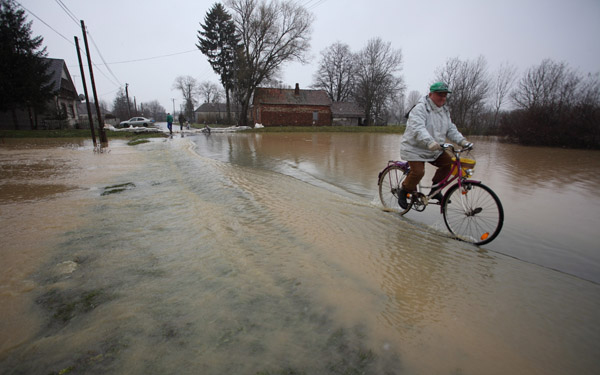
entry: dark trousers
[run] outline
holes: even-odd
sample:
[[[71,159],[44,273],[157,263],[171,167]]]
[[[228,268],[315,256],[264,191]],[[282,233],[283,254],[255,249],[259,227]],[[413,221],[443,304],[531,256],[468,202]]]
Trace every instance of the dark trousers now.
[[[403,189],[409,192],[413,192],[417,190],[417,185],[423,177],[425,173],[425,162],[421,161],[407,161],[410,167],[410,171],[402,184]],[[429,163],[437,167],[437,170],[433,177],[432,182],[434,185],[441,181],[450,173],[452,166],[452,157],[444,151],[436,160]]]

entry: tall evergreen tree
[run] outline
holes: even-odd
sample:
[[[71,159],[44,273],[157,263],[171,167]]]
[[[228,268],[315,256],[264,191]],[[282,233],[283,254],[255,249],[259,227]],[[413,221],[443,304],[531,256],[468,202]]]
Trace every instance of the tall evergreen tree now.
[[[44,59],[46,52],[45,48],[39,49],[43,41],[41,36],[31,37],[31,22],[26,22],[24,10],[17,8],[12,0],[0,0],[0,83],[0,110],[12,112],[15,129],[18,129],[18,122],[16,113],[17,109],[29,110],[31,128],[34,128],[33,113],[42,112],[51,95],[50,75],[48,71],[49,62]]]
[[[235,25],[230,15],[220,3],[215,3],[206,15],[204,20],[204,24],[201,23],[202,30],[198,30],[198,42],[197,47],[202,53],[206,55],[214,71],[220,75],[221,82],[225,91],[227,107],[227,113],[228,123],[231,123],[230,94],[234,85],[234,74],[236,55],[239,43],[239,39],[236,35]]]

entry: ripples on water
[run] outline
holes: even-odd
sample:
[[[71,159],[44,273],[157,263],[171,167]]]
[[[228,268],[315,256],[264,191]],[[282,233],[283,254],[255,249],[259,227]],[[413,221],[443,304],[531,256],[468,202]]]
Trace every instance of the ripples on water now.
[[[28,185],[57,183],[68,188],[35,200],[10,198],[0,200],[2,238],[10,239],[2,251],[11,255],[9,272],[2,277],[2,315],[12,317],[3,323],[0,367],[3,373],[50,373],[71,368],[76,373],[156,374],[161,373],[217,374],[296,373],[314,374],[365,373],[413,374],[420,373],[593,373],[598,364],[598,286],[458,242],[419,222],[381,211],[361,188],[365,184],[352,168],[340,167],[339,178],[327,181],[312,158],[285,159],[274,147],[288,148],[286,143],[264,149],[231,147],[228,155],[236,162],[226,162],[206,142],[235,144],[246,140],[236,136],[214,135],[209,138],[173,138],[131,148],[114,141],[110,154],[93,155],[90,147],[17,152],[20,160],[38,160],[42,154],[57,172],[37,177],[17,172],[1,180],[3,192],[17,183]],[[136,188],[102,197],[104,186],[132,183]],[[19,170],[25,162],[15,162],[13,151],[3,149],[1,167],[14,163]],[[293,141],[314,150],[322,139],[306,137]],[[333,156],[326,160],[332,166],[343,164]],[[359,141],[368,148],[369,139]]]

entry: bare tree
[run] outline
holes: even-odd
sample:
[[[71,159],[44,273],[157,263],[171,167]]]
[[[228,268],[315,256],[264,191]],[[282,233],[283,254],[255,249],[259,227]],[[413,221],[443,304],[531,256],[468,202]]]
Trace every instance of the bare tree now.
[[[221,91],[220,87],[216,84],[212,82],[208,81],[204,81],[199,84],[198,89],[198,94],[200,95],[202,103],[214,103],[218,102],[221,98]]]
[[[582,80],[579,91],[580,104],[586,106],[591,106],[600,107],[600,72],[595,74],[589,74]]]
[[[406,109],[405,104],[406,100],[404,94],[405,93],[400,93],[392,102],[389,109],[389,121],[395,124],[405,124],[405,115]]]
[[[352,94],[354,89],[354,72],[355,74],[354,56],[348,45],[340,42],[336,42],[321,52],[321,58],[317,71],[313,77],[313,88],[326,91],[332,101],[337,102],[348,101]]]
[[[196,101],[194,98],[197,92],[198,88],[198,83],[196,79],[190,76],[178,76],[175,80],[173,85],[173,89],[179,90],[183,97],[184,101],[185,113],[187,118],[193,118],[193,114]]]
[[[502,117],[501,132],[510,139],[524,144],[552,146],[565,146],[583,148],[600,148],[600,83],[598,74],[585,76],[573,70],[566,64],[547,59],[542,61],[540,65],[529,68],[518,82],[515,89],[511,94],[515,105],[520,109]]]
[[[163,120],[166,114],[166,110],[157,100],[153,100],[155,101],[145,102],[140,104],[140,107],[144,109],[142,115],[145,117],[153,118],[156,120]]]
[[[493,114],[492,127],[496,128],[498,124],[498,117],[504,103],[504,100],[509,94],[515,81],[517,69],[513,64],[503,63],[496,73],[496,78],[494,84],[492,103]]]
[[[265,79],[262,84],[266,86],[266,87],[284,89],[292,89],[292,85],[286,84],[280,79],[278,78],[279,74],[278,74],[273,76],[273,77],[269,79]]]
[[[407,98],[406,99],[406,107],[407,111],[409,111],[417,104],[421,97],[421,92],[417,91],[414,90],[409,93]]]
[[[582,79],[578,74],[572,70],[564,63],[558,63],[546,58],[539,66],[532,67],[527,71],[522,79],[517,83],[517,87],[512,96],[513,101],[519,108],[528,109],[536,107],[547,107],[552,106],[559,110],[557,107],[572,105],[577,95],[577,90]]]
[[[462,61],[457,58],[447,60],[446,65],[436,71],[436,80],[445,82],[453,92],[449,95],[447,104],[450,108],[453,120],[460,126],[465,127],[469,132],[477,131],[479,117],[483,113],[485,101],[489,94],[490,85],[487,70],[487,63],[484,57],[480,56],[476,60],[468,61],[470,60]]]
[[[365,119],[367,125],[376,124],[384,124],[387,117],[389,107],[395,98],[404,92],[404,85],[401,77],[395,75],[400,72],[402,63],[402,56],[401,51],[392,49],[390,42],[383,42],[380,38],[376,38],[369,41],[366,47],[357,54],[356,63],[356,83],[354,96],[356,100],[365,110]]]
[[[237,32],[243,46],[238,55],[236,70],[236,84],[238,100],[241,105],[240,121],[242,125],[247,125],[250,100],[255,90],[264,80],[272,77],[284,63],[295,60],[305,62],[305,53],[309,51],[311,27],[314,16],[295,1],[282,1],[272,0],[268,1],[250,0],[227,0],[227,4],[231,9]]]

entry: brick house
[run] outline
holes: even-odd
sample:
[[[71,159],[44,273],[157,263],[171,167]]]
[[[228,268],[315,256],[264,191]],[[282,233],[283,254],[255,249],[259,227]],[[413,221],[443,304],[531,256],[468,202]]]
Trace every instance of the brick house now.
[[[331,126],[332,122],[331,101],[326,92],[322,90],[300,90],[297,83],[295,89],[263,88],[256,88],[252,102],[251,112],[252,122],[268,126]]]

